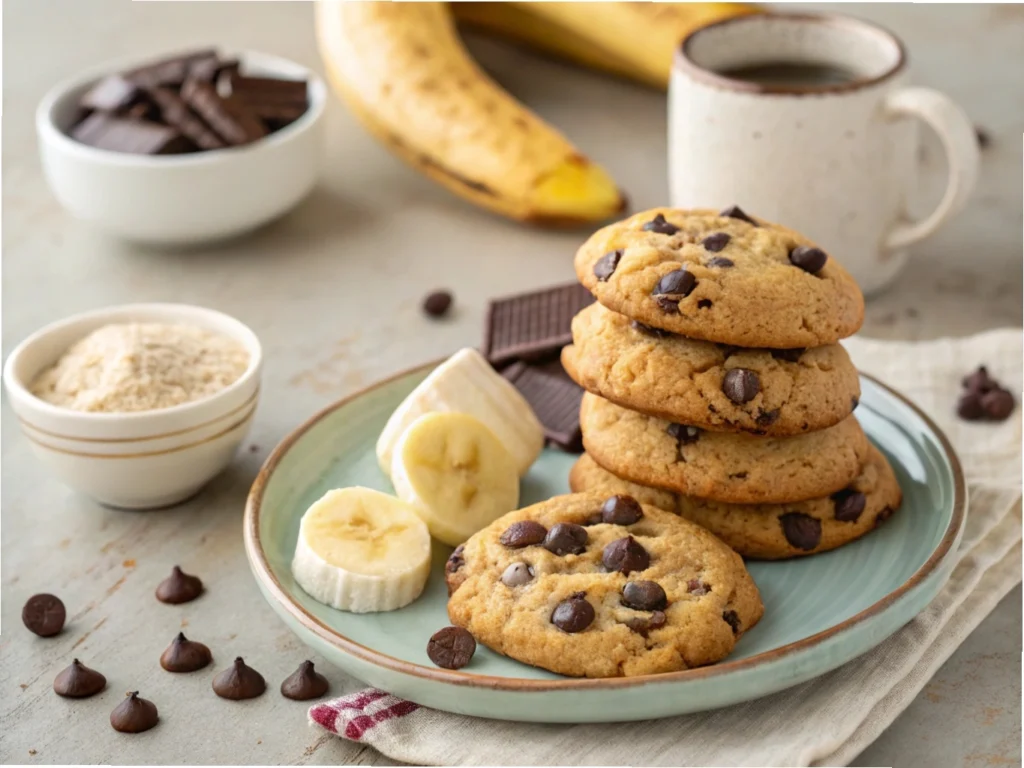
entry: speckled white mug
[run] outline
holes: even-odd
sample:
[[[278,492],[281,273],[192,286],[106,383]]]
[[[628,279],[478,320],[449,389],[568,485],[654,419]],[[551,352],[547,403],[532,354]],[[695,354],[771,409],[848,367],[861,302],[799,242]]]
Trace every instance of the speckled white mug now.
[[[699,29],[685,38],[676,56],[669,93],[669,155],[671,202],[679,208],[724,207],[735,203],[753,214],[799,230],[839,259],[867,293],[876,292],[889,283],[905,263],[906,247],[929,235],[964,205],[975,183],[978,166],[977,141],[971,122],[949,98],[929,88],[906,87],[906,58],[902,43],[886,29],[846,16],[768,13],[728,19]],[[942,141],[948,158],[949,179],[942,201],[929,216],[914,222],[907,217],[908,202],[916,189],[918,165],[918,119],[931,126]],[[721,75],[736,68],[779,63],[825,65],[853,72],[853,79],[802,87],[766,85]]]

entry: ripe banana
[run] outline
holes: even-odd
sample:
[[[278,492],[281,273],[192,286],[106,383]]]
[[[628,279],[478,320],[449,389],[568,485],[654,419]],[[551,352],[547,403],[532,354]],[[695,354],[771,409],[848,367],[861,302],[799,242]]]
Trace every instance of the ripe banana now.
[[[435,369],[411,392],[392,414],[378,440],[375,451],[381,468],[386,474],[391,472],[393,452],[397,443],[408,427],[422,415],[432,412],[458,412],[474,416],[491,430],[512,456],[518,475],[525,475],[544,447],[544,430],[531,407],[511,383],[498,374],[476,350],[465,347]]]
[[[302,518],[292,568],[296,581],[313,599],[341,610],[361,613],[396,610],[410,603],[423,592],[430,569],[431,540],[427,527],[410,506],[387,494],[360,486],[330,491],[308,509]]]
[[[426,524],[432,536],[445,544],[456,546],[495,520],[518,506],[519,478],[512,457],[491,430],[475,418],[464,413],[425,413],[404,432],[395,449],[392,466],[392,480],[399,498],[408,503]]]
[[[552,225],[578,224],[605,220],[624,208],[625,200],[606,171],[586,158],[562,136],[496,85],[470,58],[458,38],[448,5],[434,2],[346,2],[323,0],[316,5],[317,38],[330,83],[368,130],[403,160],[460,196],[493,211],[519,220]]]

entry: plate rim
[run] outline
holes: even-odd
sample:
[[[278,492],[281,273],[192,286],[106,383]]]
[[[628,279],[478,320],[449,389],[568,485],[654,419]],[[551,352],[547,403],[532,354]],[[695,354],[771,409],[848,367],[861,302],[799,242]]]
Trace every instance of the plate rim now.
[[[845,620],[812,635],[749,657],[686,670],[629,677],[597,678],[562,678],[551,680],[506,677],[432,668],[394,657],[358,643],[323,623],[297,603],[284,589],[272,571],[259,537],[259,516],[266,485],[278,465],[294,444],[323,419],[352,402],[399,379],[436,367],[447,358],[442,357],[389,375],[323,407],[286,435],[273,449],[261,467],[248,493],[243,518],[243,542],[252,572],[267,594],[272,597],[302,626],[336,649],[363,662],[424,680],[458,686],[515,692],[531,691],[615,690],[659,683],[683,682],[721,676],[763,665],[822,644],[882,612],[933,574],[949,553],[963,525],[966,512],[966,482],[959,459],[948,438],[931,417],[901,393],[869,374],[858,371],[859,376],[867,379],[910,408],[935,435],[951,468],[954,488],[953,512],[942,538],[927,560],[904,582],[869,606]]]

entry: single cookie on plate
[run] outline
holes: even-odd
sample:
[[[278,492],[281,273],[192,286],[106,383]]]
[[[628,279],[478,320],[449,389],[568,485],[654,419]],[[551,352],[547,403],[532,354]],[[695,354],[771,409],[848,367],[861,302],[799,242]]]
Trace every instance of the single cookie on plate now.
[[[870,446],[856,418],[851,416],[829,429],[788,437],[768,437],[708,431],[631,411],[587,392],[582,401],[580,417],[585,449],[596,462],[613,473],[631,481],[702,498],[741,504],[784,502],[818,498],[842,489],[857,476]]]
[[[656,507],[642,505],[629,496],[575,494],[556,497],[506,515],[479,532],[453,553],[445,570],[450,593],[448,612],[452,623],[468,630],[480,643],[513,659],[565,675],[592,677],[630,676],[670,672],[711,664],[730,654],[741,635],[755,625],[764,611],[760,596],[740,557],[703,528]]]
[[[707,501],[640,485],[620,478],[604,469],[585,453],[573,466],[568,481],[573,492],[595,492],[603,494],[628,494],[646,504],[677,513],[709,530],[745,558],[774,560],[813,554],[830,550],[860,538],[886,520],[900,506],[902,495],[893,470],[880,451],[872,446],[858,476],[843,490],[821,498],[786,504],[741,505]]]
[[[761,435],[788,436],[828,428],[845,419],[855,408],[860,396],[859,376],[844,348],[837,344],[807,349],[777,350],[743,348],[690,339],[644,325],[595,303],[577,314],[572,323],[573,344],[562,350],[563,367],[580,386],[624,407],[669,420],[718,431],[745,432]]]
[[[578,251],[574,260],[577,277],[603,305],[643,323],[694,338],[747,347],[788,348],[829,345],[858,331],[863,321],[864,299],[855,281],[836,260],[801,235],[782,226],[750,217],[735,207],[722,212],[661,208],[642,212],[596,231]]]

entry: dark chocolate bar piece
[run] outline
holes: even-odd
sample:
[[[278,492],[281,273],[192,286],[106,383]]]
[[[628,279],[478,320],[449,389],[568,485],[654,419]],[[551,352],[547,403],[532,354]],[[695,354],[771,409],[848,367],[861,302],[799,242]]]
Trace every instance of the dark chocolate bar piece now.
[[[147,89],[147,93],[159,109],[162,121],[177,129],[199,147],[207,150],[225,147],[226,143],[215,133],[211,130],[190,110],[188,105],[172,90],[165,88],[158,87]]]
[[[71,136],[84,144],[103,149],[134,154],[157,155],[177,154],[194,150],[194,145],[176,129],[155,123],[95,112],[72,129]]]
[[[483,354],[495,367],[519,359],[536,360],[552,356],[572,341],[571,322],[574,315],[594,301],[593,296],[581,285],[575,282],[538,291],[490,301],[483,346]]]
[[[230,145],[240,145],[249,143],[265,136],[268,131],[257,115],[250,110],[239,98],[233,96],[221,97],[210,84],[191,78],[186,80],[181,89],[181,98],[222,138]]]
[[[196,79],[213,84],[223,72],[230,70],[237,70],[239,63],[237,59],[222,59],[216,55],[196,60],[188,64],[186,77]]]
[[[584,390],[570,379],[557,359],[548,363],[537,365],[519,361],[504,370],[501,375],[511,382],[529,403],[543,426],[548,441],[563,450],[577,453],[582,451],[582,438],[579,421],[579,412]]]
[[[79,105],[83,110],[112,112],[126,109],[138,100],[140,93],[136,84],[119,75],[111,75],[102,79],[98,82],[80,98]]]
[[[131,70],[123,76],[141,86],[148,87],[164,86],[177,88],[182,85],[188,74],[190,66],[197,62],[212,58],[219,58],[215,49],[203,49],[160,60]]]
[[[229,78],[230,94],[240,99],[262,119],[276,123],[287,123],[298,119],[308,108],[307,85],[306,81],[283,80],[255,77],[247,77],[234,73]]]

